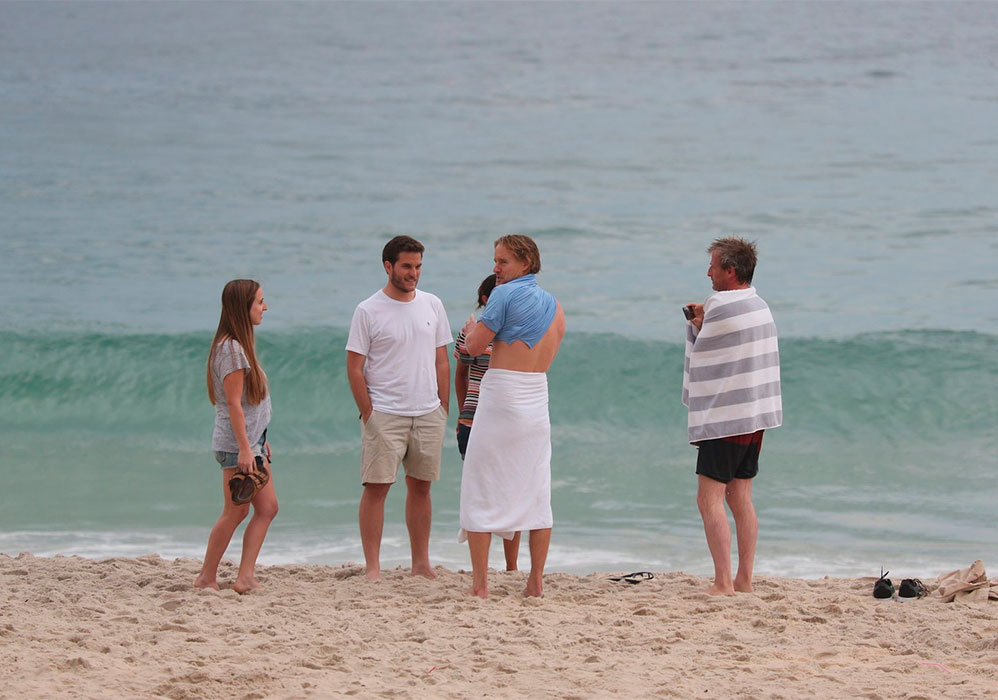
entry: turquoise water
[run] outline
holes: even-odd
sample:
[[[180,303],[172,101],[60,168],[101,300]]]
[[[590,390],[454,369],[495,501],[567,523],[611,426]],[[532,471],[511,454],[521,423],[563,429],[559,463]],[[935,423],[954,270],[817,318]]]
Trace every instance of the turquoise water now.
[[[992,552],[996,477],[992,455],[996,368],[979,362],[998,353],[997,337],[967,332],[910,332],[861,335],[843,340],[787,339],[782,346],[787,423],[767,435],[757,499],[764,526],[761,564],[769,571],[799,575],[860,572],[869,561],[895,561],[912,569]],[[110,334],[56,333],[40,337],[5,333],[2,419],[8,489],[0,517],[0,551],[71,552],[94,556],[155,551],[168,555],[197,555],[218,503],[218,472],[207,450],[213,414],[199,373],[210,334]],[[695,570],[704,566],[694,500],[693,451],[685,442],[684,411],[677,398],[681,384],[682,346],[604,334],[570,333],[549,378],[554,439],[553,497],[558,529],[551,556],[552,567],[576,571],[636,567]],[[259,352],[273,383],[275,416],[271,430],[282,511],[265,550],[267,561],[336,562],[360,558],[355,527],[360,453],[357,420],[343,369],[344,332],[329,328],[259,333]],[[455,568],[467,564],[465,550],[455,543],[461,465],[453,435],[445,445],[443,477],[434,490],[436,507],[434,553],[439,562]],[[398,489],[391,507],[385,557],[404,562],[407,548]]]
[[[756,497],[762,526],[758,571],[793,576],[868,575],[886,567],[928,577],[973,561],[998,562],[998,461],[992,455],[998,409],[998,208],[994,203],[998,5],[949,3],[461,4],[0,4],[0,244],[3,329],[0,333],[0,552],[199,556],[220,504],[219,472],[210,455],[211,409],[204,392],[204,364],[224,281],[242,275],[262,280],[270,308],[259,334],[260,354],[272,382],[275,414],[271,432],[281,510],[260,560],[338,563],[362,559],[356,529],[360,448],[356,412],[345,379],[343,346],[352,308],[383,283],[379,249],[390,235],[409,232],[428,245],[421,287],[440,295],[456,330],[473,307],[471,295],[491,265],[491,242],[499,233],[526,232],[539,240],[545,265],[540,280],[565,306],[570,330],[550,377],[556,529],[549,563],[554,570],[711,570],[694,501],[695,480],[680,396],[683,326],[679,305],[709,294],[704,248],[713,236],[739,232],[760,242],[757,287],[773,308],[782,339],[785,427],[767,433]],[[436,500],[431,556],[450,568],[468,567],[467,550],[456,544],[460,459],[449,436]],[[388,566],[409,561],[400,488],[390,496],[383,557]]]

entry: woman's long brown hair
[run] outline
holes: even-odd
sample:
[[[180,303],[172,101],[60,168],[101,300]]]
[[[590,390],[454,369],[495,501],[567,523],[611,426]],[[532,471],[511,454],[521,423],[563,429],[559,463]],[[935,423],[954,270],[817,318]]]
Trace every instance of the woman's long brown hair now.
[[[210,401],[215,405],[217,398],[213,388],[212,363],[215,355],[220,349],[220,344],[226,340],[235,340],[240,344],[250,364],[250,368],[244,386],[244,394],[249,404],[257,405],[267,396],[267,383],[266,376],[258,362],[255,353],[255,336],[249,312],[260,284],[253,280],[240,279],[228,282],[224,288],[221,296],[222,306],[220,319],[209,355],[207,369],[207,388]]]

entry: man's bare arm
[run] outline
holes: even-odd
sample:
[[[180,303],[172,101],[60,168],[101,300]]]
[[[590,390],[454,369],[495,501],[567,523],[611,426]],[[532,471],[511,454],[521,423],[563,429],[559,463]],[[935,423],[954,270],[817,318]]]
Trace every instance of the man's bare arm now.
[[[469,319],[464,328],[465,334],[465,347],[469,355],[476,357],[484,354],[485,350],[495,337],[496,333],[483,323],[479,321],[475,322],[473,317]]]
[[[367,356],[351,351],[347,351],[347,359],[346,363],[348,379],[355,402],[360,412],[361,419],[366,423],[373,410],[363,371]]]
[[[437,347],[435,363],[436,369],[438,389],[438,395],[445,411],[449,413],[450,391],[450,380],[449,357],[446,345]]]

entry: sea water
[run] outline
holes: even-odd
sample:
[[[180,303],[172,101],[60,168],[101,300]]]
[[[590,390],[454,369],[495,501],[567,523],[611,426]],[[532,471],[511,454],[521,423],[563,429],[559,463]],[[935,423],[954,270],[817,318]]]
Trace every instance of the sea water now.
[[[759,242],[756,288],[771,306],[780,332],[785,424],[766,434],[754,495],[761,524],[757,572],[784,576],[873,575],[882,567],[930,577],[980,558],[998,568],[998,460],[994,455],[998,406],[998,207],[994,200],[998,158],[998,5],[983,3],[447,3],[0,3],[0,451],[0,553],[199,556],[222,503],[221,474],[209,450],[213,413],[204,388],[205,363],[225,281],[246,275],[262,281],[270,309],[257,332],[258,351],[272,385],[274,472],[281,508],[261,554],[262,563],[358,561],[359,425],[344,370],[346,333],[354,306],[385,283],[379,250],[396,233],[412,234],[427,245],[420,287],[441,296],[455,331],[473,309],[475,288],[491,270],[492,240],[508,232],[535,237],[544,258],[539,281],[562,301],[570,329],[550,374],[554,533],[548,569],[575,572],[635,569],[712,571],[695,502],[695,450],[688,445],[680,397],[684,328],[680,306],[710,294],[705,248],[716,235],[743,235]],[[450,568],[468,568],[467,549],[456,542],[461,461],[449,431],[435,498],[431,559]],[[408,564],[401,484],[388,500],[382,564]]]

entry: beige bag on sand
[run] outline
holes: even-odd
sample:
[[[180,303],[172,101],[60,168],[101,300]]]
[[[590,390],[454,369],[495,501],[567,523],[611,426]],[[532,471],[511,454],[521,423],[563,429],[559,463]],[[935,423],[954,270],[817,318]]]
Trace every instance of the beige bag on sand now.
[[[943,603],[954,601],[983,603],[991,599],[998,600],[998,580],[989,581],[982,560],[977,560],[969,568],[952,571],[941,575],[937,581],[937,588],[933,594],[940,597]]]

